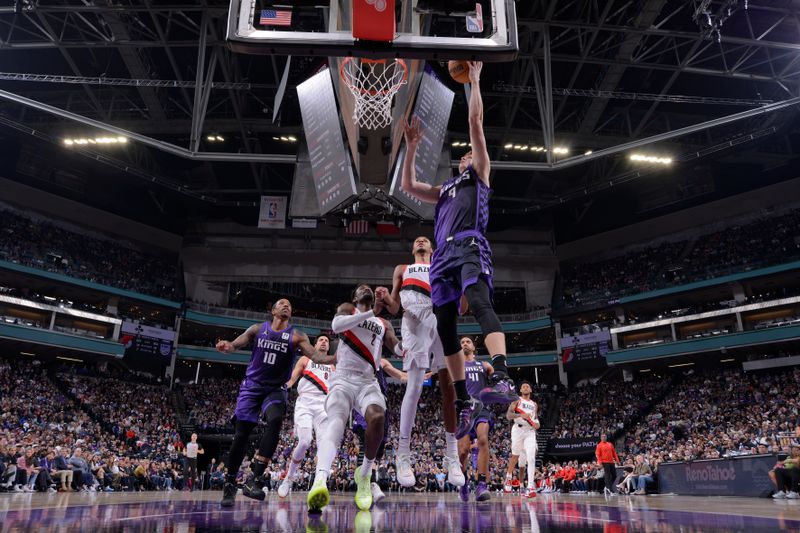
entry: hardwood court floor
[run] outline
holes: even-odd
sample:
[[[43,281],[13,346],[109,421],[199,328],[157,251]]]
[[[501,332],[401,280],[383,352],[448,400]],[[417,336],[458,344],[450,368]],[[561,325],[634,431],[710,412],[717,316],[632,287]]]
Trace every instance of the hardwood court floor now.
[[[462,503],[455,494],[391,494],[369,512],[359,514],[351,494],[334,493],[331,504],[320,517],[308,517],[304,493],[293,493],[283,501],[274,493],[268,494],[265,502],[258,502],[239,495],[232,509],[220,509],[221,492],[189,492],[35,494],[0,494],[0,532],[53,531],[256,531],[279,532],[304,531],[355,531],[502,532],[619,531],[633,532],[754,531],[800,531],[800,501],[778,501],[750,498],[663,496],[605,498],[601,496],[569,495],[541,495],[531,502],[516,495],[493,495],[491,501]]]

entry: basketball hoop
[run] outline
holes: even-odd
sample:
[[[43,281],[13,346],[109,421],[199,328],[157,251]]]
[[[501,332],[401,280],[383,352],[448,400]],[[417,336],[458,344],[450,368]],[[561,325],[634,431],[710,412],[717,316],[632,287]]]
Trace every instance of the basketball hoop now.
[[[353,118],[360,126],[372,130],[388,126],[391,122],[391,107],[393,95],[407,82],[408,69],[406,63],[401,59],[388,60],[384,59],[375,60],[367,59],[361,59],[357,61],[352,57],[347,57],[342,62],[340,69],[340,76],[354,97],[355,103]]]

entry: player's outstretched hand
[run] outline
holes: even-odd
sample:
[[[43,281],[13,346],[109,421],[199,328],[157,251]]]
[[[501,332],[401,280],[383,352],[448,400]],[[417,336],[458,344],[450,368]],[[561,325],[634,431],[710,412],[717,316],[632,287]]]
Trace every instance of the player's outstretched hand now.
[[[422,137],[423,132],[423,128],[419,119],[415,114],[410,121],[406,120],[404,135],[405,141],[408,149],[416,149]]]
[[[224,353],[231,353],[234,349],[234,348],[231,342],[223,340],[220,340],[216,345],[217,352],[218,351]]]
[[[389,291],[387,287],[378,286],[375,291],[375,295],[376,301],[380,301],[385,302],[386,298],[389,294]]]
[[[373,311],[375,317],[379,316],[382,312],[384,310],[385,306],[382,300],[376,297],[374,304]]]
[[[480,76],[483,64],[483,62],[479,61],[467,61],[469,69],[469,74],[470,82],[477,83],[480,81]]]

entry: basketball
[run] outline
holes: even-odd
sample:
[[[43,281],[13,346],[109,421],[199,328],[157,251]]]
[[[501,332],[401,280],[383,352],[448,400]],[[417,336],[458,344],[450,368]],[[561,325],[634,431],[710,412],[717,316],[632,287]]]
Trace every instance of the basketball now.
[[[451,77],[456,81],[463,84],[469,83],[469,67],[467,61],[459,60],[450,60],[448,63],[448,70]]]

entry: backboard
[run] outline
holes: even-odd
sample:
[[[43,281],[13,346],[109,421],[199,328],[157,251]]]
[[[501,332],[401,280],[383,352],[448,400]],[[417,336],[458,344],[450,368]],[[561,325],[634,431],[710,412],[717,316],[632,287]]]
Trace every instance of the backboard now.
[[[376,40],[356,39],[353,35],[353,5],[359,12],[385,5],[383,0],[231,0],[228,22],[227,39],[232,50],[242,53],[273,55],[278,54],[316,56],[352,56],[376,59],[385,58],[403,58],[441,60],[460,59],[493,62],[512,61],[518,53],[517,27],[514,0],[475,0],[475,9],[467,13],[420,13],[416,10],[418,0],[394,0],[394,38],[388,42]]]

